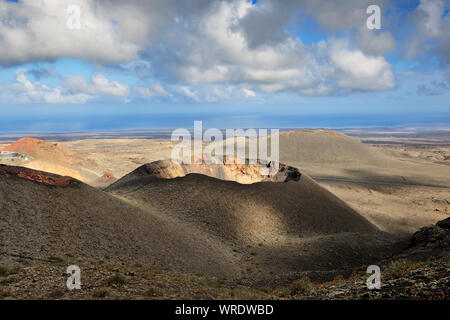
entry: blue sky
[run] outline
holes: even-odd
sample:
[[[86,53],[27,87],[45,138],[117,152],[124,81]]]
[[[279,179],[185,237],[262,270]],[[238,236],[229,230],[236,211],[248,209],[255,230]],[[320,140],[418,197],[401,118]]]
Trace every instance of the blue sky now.
[[[375,1],[345,0],[337,2],[304,0],[262,1],[219,0],[186,2],[163,0],[140,1],[50,0],[40,2],[29,0],[3,1],[0,7],[0,132],[52,132],[192,127],[194,120],[204,120],[204,127],[353,127],[422,124],[450,124],[450,26],[449,1],[440,0],[402,1]],[[368,18],[367,7],[374,4],[380,7],[381,30],[369,29],[366,24]]]

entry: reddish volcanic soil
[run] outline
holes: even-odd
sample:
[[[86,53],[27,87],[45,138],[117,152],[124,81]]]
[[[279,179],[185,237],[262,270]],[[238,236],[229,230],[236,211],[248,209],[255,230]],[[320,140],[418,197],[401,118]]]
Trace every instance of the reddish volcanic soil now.
[[[101,178],[101,181],[104,183],[112,183],[118,180],[116,179],[118,178],[115,178],[112,172],[105,172]]]
[[[27,137],[19,140],[5,147],[2,151],[14,152],[28,156],[29,160],[23,161],[9,162],[6,164],[26,167],[30,169],[53,173],[62,176],[69,176],[75,179],[97,186],[103,186],[117,180],[108,170],[103,176],[96,174],[94,170],[84,169],[84,162],[82,157],[77,153],[54,142],[48,142],[34,138]]]
[[[58,143],[52,143],[43,141],[38,139],[26,137],[16,141],[13,143],[5,147],[2,151],[6,151],[15,152],[26,155],[31,156],[37,159],[50,161],[54,162],[65,163],[70,163],[74,162],[76,155],[75,153],[68,149],[59,145]]]
[[[202,162],[198,164],[180,164],[174,161],[168,160],[164,160],[156,161],[140,167],[131,173],[120,179],[123,181],[133,177],[136,172],[140,174],[157,177],[163,179],[173,179],[179,177],[183,177],[189,174],[200,174],[223,180],[234,181],[243,184],[249,184],[259,182],[286,182],[290,180],[299,180],[301,174],[297,169],[280,163],[277,171],[271,163],[267,164],[260,162],[252,164],[247,163],[239,164],[236,158],[233,163],[218,162],[209,164],[205,163],[202,157]],[[274,173],[271,175],[268,173]]]
[[[58,186],[64,187],[69,185],[75,180],[70,177],[66,177],[60,176],[46,172],[33,170],[21,167],[16,167],[10,166],[0,165],[0,173],[4,173],[15,176],[42,183]]]
[[[17,153],[24,154],[33,156],[37,156],[37,148],[42,145],[47,144],[43,141],[38,139],[33,138],[29,138],[27,137],[16,141],[13,143],[5,147],[2,151],[19,152]]]

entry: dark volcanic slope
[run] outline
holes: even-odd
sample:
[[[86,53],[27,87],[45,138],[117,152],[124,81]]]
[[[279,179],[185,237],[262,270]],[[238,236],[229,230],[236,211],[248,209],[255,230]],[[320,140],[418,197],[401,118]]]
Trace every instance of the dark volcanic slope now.
[[[150,164],[135,171],[111,186],[104,192],[67,177],[62,177],[28,169],[0,166],[0,263],[18,262],[20,257],[37,261],[59,256],[68,264],[105,261],[115,263],[154,265],[177,270],[219,275],[226,274],[234,278],[245,277],[254,280],[269,279],[277,281],[302,270],[328,270],[372,262],[393,250],[386,250],[393,240],[381,234],[367,221],[343,202],[322,188],[304,174],[299,181],[279,182],[262,182],[246,185],[196,174],[170,179],[159,178],[152,175],[155,164]]]
[[[198,174],[189,174],[185,176],[169,179],[161,178],[161,166],[166,170],[169,166],[161,162],[157,162],[142,166],[107,188],[107,192],[148,209],[157,209],[176,220],[195,227],[212,239],[231,247],[237,256],[241,257],[243,265],[250,265],[256,276],[264,276],[268,273],[290,273],[302,270],[321,270],[333,268],[343,268],[349,265],[360,265],[383,254],[386,245],[392,240],[381,234],[364,218],[338,198],[321,187],[306,175],[302,174],[298,181],[278,182],[259,182],[251,184],[240,184],[233,181],[225,181]],[[175,176],[166,171],[166,176]]]
[[[33,181],[28,178],[5,172],[13,167],[0,166],[0,264],[19,256],[31,258],[35,260],[61,257],[69,263],[102,261],[118,263],[156,265],[199,272],[215,272],[220,274],[234,272],[237,267],[236,260],[227,249],[219,244],[210,242],[193,228],[189,228],[160,214],[155,210],[141,210],[104,192],[72,179],[69,185],[63,186]],[[56,176],[47,173],[16,167],[13,172],[32,172],[34,176]],[[216,265],[213,270],[210,265]]]
[[[299,180],[282,183],[264,182],[249,184],[240,184],[233,181],[225,181],[198,174],[192,174],[172,179],[162,179],[155,177],[155,173],[160,173],[158,167],[167,161],[161,161],[142,166],[106,189],[110,193],[127,198],[142,205],[159,208],[179,219],[191,222],[220,237],[245,241],[255,241],[272,240],[277,237],[284,236],[300,237],[348,232],[358,232],[363,233],[374,232],[375,228],[364,218],[335,196],[303,174]]]

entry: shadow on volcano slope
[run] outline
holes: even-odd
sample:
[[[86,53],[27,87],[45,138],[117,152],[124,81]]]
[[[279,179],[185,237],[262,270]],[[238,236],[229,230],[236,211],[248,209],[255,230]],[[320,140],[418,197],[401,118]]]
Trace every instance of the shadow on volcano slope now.
[[[91,187],[75,179],[24,168],[0,165],[0,264],[20,263],[27,259],[33,262],[61,260],[69,264],[106,262],[111,264],[150,265],[182,271],[213,275],[226,275],[233,279],[245,278],[257,281],[268,279],[278,282],[302,271],[326,271],[367,264],[394,253],[393,238],[380,232],[364,218],[346,204],[292,167],[285,167],[275,180],[288,182],[259,182],[247,184],[221,180],[201,174],[184,174],[197,171],[202,172],[204,167],[181,168],[176,172],[172,170],[176,166],[169,160],[142,166],[103,191]],[[227,172],[241,174],[247,169],[232,165]]]
[[[195,229],[154,210],[143,210],[72,178],[24,168],[0,165],[0,265],[27,261],[32,262],[62,260],[69,264],[105,262],[115,264],[125,263],[131,265],[137,264],[162,266],[177,270],[221,274],[236,274],[240,271],[238,260],[229,248],[217,242],[213,242]]]
[[[304,130],[287,131],[279,133],[279,158],[281,162],[300,168],[309,175],[315,178],[330,178],[360,181],[366,180],[379,183],[415,184],[419,185],[432,186],[450,187],[448,176],[450,175],[450,166],[430,162],[426,163],[404,158],[400,159],[384,153],[378,149],[362,143],[357,139],[332,130]],[[248,156],[249,142],[258,143],[256,139],[241,138],[226,139],[222,144],[235,149],[242,154]],[[272,142],[272,136],[268,136],[267,141],[268,150],[270,154]]]
[[[321,187],[306,175],[302,174],[286,182],[273,182],[269,181],[241,184],[234,181],[225,181],[214,178],[214,169],[204,173],[204,166],[200,165],[180,166],[170,161],[159,161],[142,166],[105,189],[109,193],[145,210],[156,210],[175,220],[198,230],[213,242],[224,244],[234,252],[234,256],[239,258],[244,275],[253,278],[290,274],[306,270],[321,270],[340,269],[350,266],[358,266],[392,253],[394,240],[391,236],[381,233],[363,217],[338,198]],[[227,168],[229,172],[241,173],[240,169]],[[224,169],[218,165],[218,175]]]
[[[280,147],[280,160],[294,166],[300,167],[311,176],[323,178],[330,177],[363,181],[381,182],[403,184],[410,184],[449,187],[449,181],[446,177],[450,175],[450,170],[448,166],[432,163],[422,163],[412,160],[394,158],[371,146],[363,144],[357,139],[338,132],[327,130],[298,130],[279,133]],[[268,140],[270,145],[271,136]]]

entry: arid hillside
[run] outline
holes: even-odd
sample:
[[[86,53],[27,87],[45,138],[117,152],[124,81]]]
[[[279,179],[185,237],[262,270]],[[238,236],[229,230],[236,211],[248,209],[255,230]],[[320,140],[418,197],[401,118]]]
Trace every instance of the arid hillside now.
[[[74,263],[103,261],[118,264],[123,263],[165,266],[175,269],[186,269],[196,272],[208,272],[226,274],[236,271],[236,258],[224,247],[211,242],[193,229],[179,223],[155,210],[143,210],[74,179],[68,178],[63,180],[68,182],[63,185],[53,182],[55,176],[33,170],[0,166],[0,210],[1,214],[0,225],[0,259],[3,263],[20,258],[34,262],[56,259],[67,259]],[[213,262],[216,268],[204,269]],[[36,177],[48,177],[44,179],[36,179]]]
[[[352,164],[362,163],[367,165],[380,166],[386,166],[399,165],[394,159],[384,155],[377,150],[367,145],[365,145],[356,139],[339,132],[330,130],[298,130],[294,131],[281,132],[279,137],[280,143],[280,159],[288,163],[293,162],[308,163],[312,162],[326,164],[340,164],[345,163]]]
[[[298,130],[280,133],[280,161],[299,169],[343,200],[381,230],[396,234],[413,232],[422,226],[442,220],[450,214],[449,197],[449,186],[450,167],[447,160],[436,161],[425,157],[404,156],[405,151],[399,154],[381,146],[376,147],[364,144],[356,138],[331,130]],[[0,147],[27,153],[28,160],[20,158],[1,158],[0,163],[26,167],[72,177],[96,187],[105,187],[144,164],[163,159],[170,159],[172,148],[177,144],[168,140],[138,139],[108,139],[67,141],[58,143],[41,141],[37,139],[22,139],[10,145],[5,144]],[[236,181],[240,183],[254,183],[265,179],[253,174],[260,169],[247,165],[243,173],[239,165],[224,167],[218,171],[213,167],[204,165],[180,167],[174,177],[192,173],[199,173],[226,180]],[[401,149],[413,152],[418,148],[415,144],[413,149],[406,145]],[[235,139],[232,144],[243,139]]]
[[[99,172],[105,172],[101,174],[87,168],[88,162],[78,153],[55,142],[48,142],[38,139],[26,137],[18,140],[11,144],[5,146],[1,151],[4,152],[13,152],[27,157],[25,158],[8,158],[9,162],[2,163],[24,166],[28,168],[57,174],[65,176],[69,176],[94,186],[104,186],[116,180],[112,173],[105,170]]]
[[[33,262],[60,259],[75,263],[94,263],[100,261],[111,263],[139,264],[212,275],[226,275],[232,278],[248,278],[256,281],[270,278],[275,281],[286,281],[296,273],[311,269],[326,271],[369,262],[374,259],[381,258],[396,250],[395,239],[378,231],[374,226],[343,202],[303,174],[287,182],[263,182],[248,184],[226,181],[198,174],[191,174],[176,178],[163,178],[155,176],[159,163],[144,166],[110,186],[105,192],[68,177],[64,178],[28,169],[1,166],[0,174],[1,246],[1,263],[28,260]]]
[[[280,148],[280,161],[299,168],[314,178],[338,180],[348,180],[372,183],[387,183],[450,187],[450,181],[445,177],[450,176],[450,166],[445,165],[390,156],[376,148],[362,143],[357,139],[335,131],[327,130],[297,130],[295,131],[283,132],[279,134]]]
[[[450,176],[450,167],[445,163],[438,163],[411,158],[399,157],[384,151],[379,148],[364,144],[358,139],[333,130],[316,129],[312,130],[302,129],[298,130],[281,132],[278,137],[279,141],[279,161],[298,168],[312,177],[318,179],[347,180],[372,183],[408,184],[428,186],[450,187],[450,181],[445,177]],[[258,145],[258,141],[245,138],[226,139],[222,144],[231,148],[235,154],[239,152],[247,157],[250,144]],[[270,152],[272,145],[272,139],[270,135],[267,139],[267,148]],[[224,153],[229,154],[225,146]]]
[[[46,142],[42,140],[27,137],[18,140],[11,144],[4,147],[1,151],[6,151],[15,152],[29,156],[38,159],[47,161],[56,162],[67,164],[76,164],[79,160],[77,154],[69,149],[62,146],[58,143],[54,143]]]

